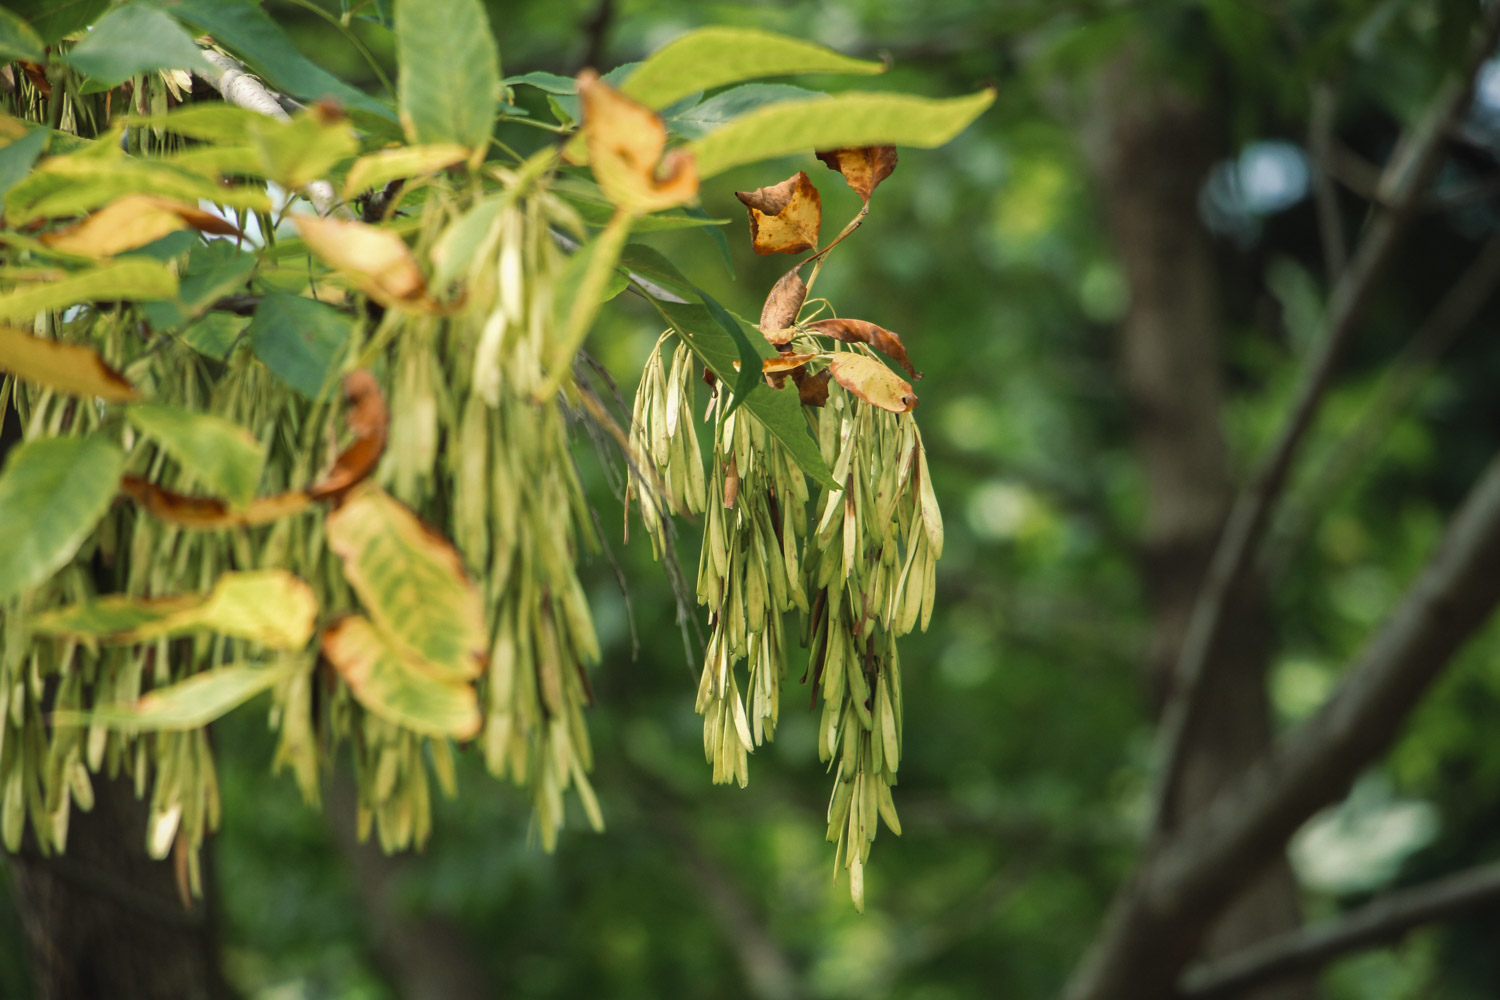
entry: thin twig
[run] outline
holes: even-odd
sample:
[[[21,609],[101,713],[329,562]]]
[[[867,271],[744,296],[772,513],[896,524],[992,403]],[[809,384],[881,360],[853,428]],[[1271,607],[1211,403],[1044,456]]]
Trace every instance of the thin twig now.
[[[1308,145],[1313,159],[1313,190],[1327,282],[1331,284],[1341,276],[1347,263],[1347,247],[1338,200],[1338,192],[1329,169],[1337,106],[1336,92],[1327,81],[1315,85],[1311,97],[1311,112],[1308,131]]]
[[[1312,426],[1345,348],[1354,335],[1378,280],[1394,256],[1418,202],[1439,167],[1445,143],[1454,122],[1468,105],[1478,69],[1493,49],[1500,26],[1500,4],[1487,8],[1484,29],[1462,76],[1445,83],[1414,130],[1398,146],[1383,174],[1380,187],[1381,203],[1390,207],[1375,216],[1332,294],[1322,339],[1305,366],[1293,405],[1276,440],[1246,488],[1240,492],[1228,516],[1195,607],[1176,666],[1158,740],[1160,767],[1153,795],[1153,830],[1159,834],[1173,824],[1178,779],[1198,721],[1232,598],[1250,568],[1301,444]]]
[[[1216,960],[1191,968],[1183,978],[1180,993],[1189,1000],[1222,1000],[1272,980],[1317,969],[1346,954],[1388,942],[1417,927],[1480,908],[1500,906],[1500,863],[1492,863],[1452,874],[1411,889],[1390,893],[1336,919],[1277,936]]]

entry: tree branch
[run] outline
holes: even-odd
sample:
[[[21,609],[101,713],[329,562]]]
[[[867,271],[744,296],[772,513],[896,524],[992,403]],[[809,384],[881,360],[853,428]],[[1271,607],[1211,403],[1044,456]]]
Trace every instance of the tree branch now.
[[[1389,207],[1374,218],[1331,295],[1323,339],[1304,369],[1294,403],[1271,450],[1229,512],[1178,659],[1158,741],[1161,765],[1153,797],[1153,829],[1159,833],[1169,828],[1174,814],[1173,801],[1185,755],[1201,712],[1231,598],[1252,563],[1297,453],[1314,421],[1338,361],[1361,320],[1367,303],[1439,166],[1444,145],[1455,121],[1469,103],[1477,70],[1494,47],[1500,28],[1500,4],[1488,7],[1483,31],[1461,76],[1444,84],[1419,123],[1397,148],[1381,177],[1380,201]]]
[[[217,69],[217,73],[200,70],[194,71],[219,93],[228,103],[282,122],[290,122],[290,117],[273,93],[257,78],[249,74],[243,64],[219,51],[212,49],[203,49],[203,55]],[[351,217],[347,209],[342,206],[331,184],[323,179],[307,183],[302,192],[321,216]]]
[[[1285,975],[1314,970],[1346,954],[1396,939],[1413,928],[1482,907],[1500,905],[1500,862],[1456,873],[1417,887],[1384,896],[1340,918],[1274,938],[1220,960],[1191,968],[1182,980],[1181,993],[1189,1000],[1220,1000]]]
[[[1315,716],[1284,737],[1270,751],[1178,830],[1162,836],[1116,902],[1094,949],[1078,971],[1065,994],[1071,1000],[1169,996],[1182,969],[1193,956],[1209,921],[1259,870],[1281,852],[1288,837],[1313,813],[1336,800],[1365,766],[1389,748],[1404,721],[1459,648],[1485,623],[1500,595],[1500,459],[1495,457],[1452,520],[1443,542],[1382,630],[1372,639],[1339,688]]]

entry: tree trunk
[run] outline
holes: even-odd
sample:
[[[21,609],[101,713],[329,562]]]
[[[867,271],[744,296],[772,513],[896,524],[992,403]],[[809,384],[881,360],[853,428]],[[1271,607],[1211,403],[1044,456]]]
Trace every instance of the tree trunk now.
[[[1158,711],[1171,684],[1177,657],[1233,491],[1223,430],[1222,344],[1211,243],[1198,218],[1197,195],[1217,152],[1214,125],[1190,97],[1160,84],[1149,88],[1129,54],[1103,70],[1086,136],[1107,219],[1130,290],[1131,304],[1120,329],[1121,377],[1132,411],[1136,443],[1145,470],[1148,495],[1142,572],[1152,618],[1146,678]],[[1216,673],[1221,680],[1204,706],[1204,717],[1188,750],[1167,823],[1173,827],[1200,809],[1264,750],[1272,736],[1265,681],[1271,650],[1263,588],[1254,581],[1235,595]],[[1284,858],[1276,861],[1220,916],[1204,941],[1203,956],[1226,953],[1296,927],[1300,922],[1295,881]],[[1246,995],[1256,1000],[1305,1000],[1314,994],[1309,983],[1292,982]]]
[[[73,811],[65,856],[43,858],[31,844],[9,859],[14,891],[31,956],[36,1000],[223,1000],[234,995],[220,976],[214,924],[205,900],[195,900],[192,910],[184,908],[171,861],[153,861],[144,850],[147,806],[135,797],[130,781],[94,776],[95,802],[92,812]],[[205,883],[211,882],[205,853]]]

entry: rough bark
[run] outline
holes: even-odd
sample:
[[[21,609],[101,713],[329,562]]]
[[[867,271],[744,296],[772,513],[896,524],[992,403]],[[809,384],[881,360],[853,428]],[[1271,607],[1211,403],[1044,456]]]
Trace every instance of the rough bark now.
[[[1197,194],[1217,154],[1216,130],[1200,106],[1180,92],[1161,86],[1147,87],[1129,55],[1109,67],[1102,76],[1089,143],[1107,218],[1132,296],[1120,332],[1121,377],[1130,405],[1148,492],[1142,569],[1152,618],[1147,678],[1158,709],[1173,683],[1173,672],[1232,494],[1227,447],[1220,427],[1223,404],[1221,336],[1211,242],[1198,219]],[[1202,809],[1224,785],[1260,755],[1270,740],[1270,716],[1265,684],[1270,654],[1268,617],[1260,584],[1252,579],[1234,593],[1219,676],[1180,773],[1168,822],[1173,826]],[[1203,944],[1206,956],[1230,953],[1299,925],[1296,885],[1284,858],[1267,865],[1215,924]],[[1305,983],[1292,982],[1254,993],[1255,1000],[1297,1000],[1313,995]]]
[[[95,805],[89,814],[75,810],[71,819],[66,856],[42,857],[32,847],[9,859],[14,893],[31,956],[36,1000],[221,1000],[235,996],[220,976],[214,923],[203,899],[184,909],[171,862],[151,860],[143,847],[148,812],[127,781],[95,778]]]

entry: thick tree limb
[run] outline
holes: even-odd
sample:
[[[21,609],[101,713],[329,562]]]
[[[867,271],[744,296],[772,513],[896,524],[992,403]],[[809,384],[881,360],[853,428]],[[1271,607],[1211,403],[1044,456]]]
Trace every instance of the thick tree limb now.
[[[1488,7],[1483,31],[1462,74],[1443,86],[1416,127],[1398,147],[1382,176],[1379,193],[1386,208],[1374,218],[1331,295],[1323,338],[1305,368],[1292,407],[1271,450],[1230,511],[1192,617],[1174,675],[1174,688],[1164,713],[1159,742],[1163,762],[1153,798],[1154,829],[1161,831],[1170,827],[1174,813],[1173,800],[1193,727],[1197,725],[1226,623],[1226,613],[1233,594],[1252,563],[1298,451],[1314,421],[1337,364],[1360,321],[1371,296],[1441,162],[1446,139],[1471,98],[1475,76],[1500,35],[1500,5]]]
[[[1384,896],[1339,918],[1272,939],[1221,960],[1191,968],[1182,983],[1181,994],[1189,1000],[1223,1000],[1258,984],[1292,973],[1314,970],[1346,954],[1390,941],[1417,927],[1483,907],[1500,905],[1500,862],[1453,874],[1417,887]]]
[[[290,121],[290,117],[270,90],[258,79],[250,74],[242,64],[227,55],[212,49],[203,49],[203,55],[217,69],[216,73],[197,71],[199,76],[220,93],[225,102],[283,122]],[[309,182],[302,191],[320,215],[338,214],[341,218],[349,216],[348,210],[343,208],[331,184],[325,180]]]
[[[1500,460],[1493,460],[1451,522],[1442,544],[1381,631],[1371,640],[1334,695],[1316,715],[1280,740],[1265,757],[1230,785],[1199,815],[1159,840],[1129,885],[1120,893],[1096,945],[1065,993],[1068,1000],[1116,1000],[1170,997],[1179,974],[1197,950],[1207,924],[1229,899],[1279,853],[1292,833],[1317,810],[1337,800],[1362,769],[1391,746],[1405,720],[1460,647],[1480,629],[1500,598]]]

